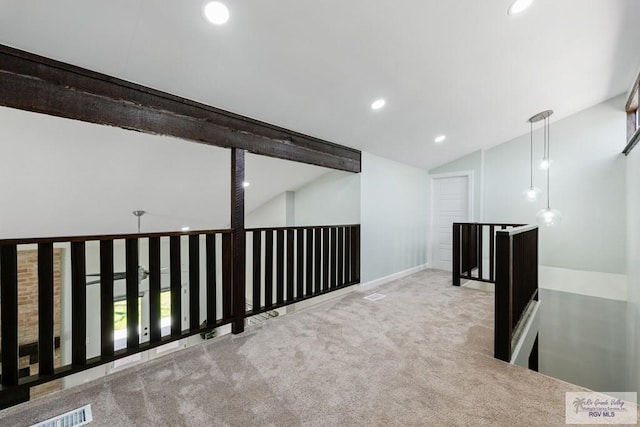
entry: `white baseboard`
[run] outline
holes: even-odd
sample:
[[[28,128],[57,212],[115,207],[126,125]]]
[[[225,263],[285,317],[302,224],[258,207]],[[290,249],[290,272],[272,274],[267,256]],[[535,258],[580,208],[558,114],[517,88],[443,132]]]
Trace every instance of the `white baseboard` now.
[[[361,288],[367,288],[381,285],[410,275],[423,270],[430,268],[430,264],[428,263],[414,267],[380,278],[370,281],[366,283],[362,283],[358,286]]]
[[[622,301],[628,301],[628,291],[627,276],[623,274],[619,274],[576,270],[539,265],[539,288],[572,293],[589,296]]]

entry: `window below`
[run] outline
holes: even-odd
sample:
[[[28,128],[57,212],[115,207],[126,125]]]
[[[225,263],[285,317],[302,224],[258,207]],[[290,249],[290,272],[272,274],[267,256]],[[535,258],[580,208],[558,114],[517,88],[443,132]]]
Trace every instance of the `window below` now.
[[[640,93],[640,74],[635,82],[626,105],[627,119],[627,144],[623,152],[626,155],[628,155],[640,139],[640,113],[639,109]]]

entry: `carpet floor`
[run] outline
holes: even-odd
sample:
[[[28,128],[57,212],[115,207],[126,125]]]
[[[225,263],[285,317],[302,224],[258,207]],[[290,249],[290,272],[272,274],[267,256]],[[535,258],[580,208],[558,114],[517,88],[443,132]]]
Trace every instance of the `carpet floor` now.
[[[388,284],[356,292],[292,315],[276,318],[236,336],[227,335],[74,388],[62,391],[0,412],[0,425],[27,426],[90,403],[94,419],[90,426],[376,426],[442,426],[449,425],[542,426],[565,425],[565,392],[585,389],[493,359],[493,294],[478,290],[452,287],[449,272],[426,270]],[[362,298],[373,292],[385,294],[386,298],[373,302]]]

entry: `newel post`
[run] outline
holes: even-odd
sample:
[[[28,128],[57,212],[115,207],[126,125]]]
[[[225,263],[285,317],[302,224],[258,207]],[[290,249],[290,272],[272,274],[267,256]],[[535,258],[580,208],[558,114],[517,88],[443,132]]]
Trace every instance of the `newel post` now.
[[[460,281],[461,259],[462,256],[461,251],[461,225],[458,223],[453,223],[453,242],[452,271],[452,282],[453,286],[460,286]]]
[[[246,304],[245,300],[246,236],[244,220],[244,191],[245,151],[237,148],[231,148],[231,227],[233,234],[233,243],[232,247],[233,257],[232,264],[232,316],[234,320],[232,324],[232,333],[237,334],[244,331],[244,321]]]

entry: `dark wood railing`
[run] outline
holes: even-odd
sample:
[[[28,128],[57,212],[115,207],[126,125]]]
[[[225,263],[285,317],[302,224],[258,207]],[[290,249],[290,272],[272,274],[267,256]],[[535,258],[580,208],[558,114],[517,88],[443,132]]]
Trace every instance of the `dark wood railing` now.
[[[247,280],[246,294],[251,296],[251,310],[247,312],[248,316],[271,310],[358,283],[360,279],[360,225],[347,225],[345,226],[299,227],[247,229],[248,257],[248,266],[252,266],[248,274],[252,276],[251,283]]]
[[[209,230],[203,231],[52,238],[0,240],[0,301],[1,345],[0,409],[28,400],[30,387],[41,384],[228,324],[236,324],[253,315],[297,302],[358,283],[360,275],[360,225],[344,226],[275,228],[246,230],[251,255],[247,259],[246,269],[253,273],[252,281],[234,281],[234,230]],[[38,279],[38,304],[37,372],[19,369],[19,357],[25,354],[19,343],[20,331],[18,325],[19,285],[18,253],[26,247],[37,248]],[[71,335],[57,340],[54,334],[54,280],[54,256],[57,247],[69,252],[70,263]],[[118,299],[114,294],[114,282],[121,276],[126,284],[126,346],[116,351],[114,336],[114,301]],[[140,331],[139,312],[140,284],[147,276],[141,278],[141,243],[148,249],[148,293],[149,331]],[[87,306],[87,287],[97,281],[95,276],[87,277],[88,244],[92,249],[91,256],[99,247],[99,260],[89,258],[99,269],[99,303],[95,306]],[[87,354],[87,317],[99,318],[100,327],[98,356]],[[170,291],[170,329],[164,331],[161,326],[161,294]],[[69,363],[54,367],[55,348],[66,344],[70,347],[70,355],[64,356]],[[114,272],[114,242],[120,250],[124,245],[124,255],[118,254],[126,267],[124,274]],[[188,313],[182,313],[183,286],[188,287]],[[168,270],[169,286],[162,285],[160,276]],[[245,298],[245,291],[252,297],[237,304],[233,297]],[[183,329],[183,317],[188,317],[188,325]],[[206,296],[201,305],[201,286]],[[168,268],[160,264],[163,259],[168,261]],[[252,309],[245,310],[247,302],[252,303]]]
[[[511,224],[467,223],[453,223],[453,285],[460,286],[461,279],[495,283],[494,357],[510,362],[512,353],[513,339],[525,317],[530,302],[538,299],[538,226]],[[483,253],[487,253],[486,260]],[[484,269],[485,261],[488,261]]]

